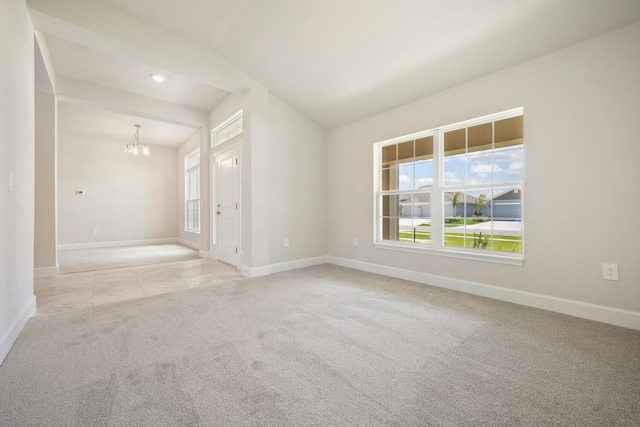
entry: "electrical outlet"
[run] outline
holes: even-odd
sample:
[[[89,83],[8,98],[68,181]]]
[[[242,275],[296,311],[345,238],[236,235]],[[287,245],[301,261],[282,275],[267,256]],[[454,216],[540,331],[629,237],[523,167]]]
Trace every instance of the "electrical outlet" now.
[[[92,230],[92,234],[95,235],[99,234],[98,233],[98,229],[97,228],[93,228]]]
[[[358,241],[357,237],[354,237],[352,243],[354,247],[357,247],[358,245]]]
[[[284,241],[284,247],[288,247],[287,248],[289,247],[289,238],[286,238],[285,236]]]
[[[603,263],[602,266],[603,275],[603,279],[607,280],[618,281],[619,277],[618,264],[608,263]]]

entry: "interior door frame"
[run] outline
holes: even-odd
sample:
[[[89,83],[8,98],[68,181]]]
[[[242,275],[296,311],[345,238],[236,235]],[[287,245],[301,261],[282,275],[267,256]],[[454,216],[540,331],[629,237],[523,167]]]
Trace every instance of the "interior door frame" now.
[[[217,236],[219,228],[219,215],[216,214],[217,210],[217,186],[218,182],[217,177],[217,161],[219,155],[229,150],[238,149],[238,171],[239,177],[238,218],[239,224],[238,237],[239,241],[238,264],[236,268],[241,269],[243,264],[244,242],[243,191],[243,156],[243,142],[239,135],[211,149],[209,158],[210,172],[209,178],[210,182],[210,198],[211,202],[210,207],[210,239],[211,257],[216,260],[219,260],[219,246],[217,243]]]

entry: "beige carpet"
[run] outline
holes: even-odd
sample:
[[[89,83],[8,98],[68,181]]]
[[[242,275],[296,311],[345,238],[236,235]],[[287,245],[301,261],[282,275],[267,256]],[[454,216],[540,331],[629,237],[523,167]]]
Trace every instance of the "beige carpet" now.
[[[199,258],[198,250],[176,243],[159,244],[90,249],[64,250],[58,251],[59,274],[63,274],[119,268],[188,260]]]
[[[248,279],[69,313],[32,318],[0,368],[0,423],[4,426],[349,426],[637,426],[640,419],[640,332],[325,264],[256,279]]]

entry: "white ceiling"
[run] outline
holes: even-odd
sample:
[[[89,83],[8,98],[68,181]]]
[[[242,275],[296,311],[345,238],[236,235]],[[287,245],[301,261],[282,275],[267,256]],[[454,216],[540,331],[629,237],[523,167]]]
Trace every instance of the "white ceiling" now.
[[[150,97],[204,111],[209,111],[230,93],[228,92],[161,69],[160,68],[94,49],[49,35],[46,40],[56,74],[63,76],[145,96]],[[163,83],[157,83],[150,78],[150,74],[161,74],[167,78]]]
[[[301,0],[99,0],[104,4],[187,39],[216,52],[323,127],[332,128],[376,114],[436,92],[635,22],[640,21],[640,0]],[[158,70],[151,64],[140,63],[83,46],[83,40],[74,40],[77,44],[52,37],[47,38],[57,74],[207,111],[225,96],[226,92],[168,72],[166,86],[153,85],[147,78],[150,73]]]
[[[160,146],[177,147],[199,130],[196,129],[142,117],[138,117],[111,111],[98,107],[65,102],[58,102],[58,131],[85,135],[126,142],[133,142],[136,129],[134,124],[140,124],[139,139],[140,143],[152,146]]]

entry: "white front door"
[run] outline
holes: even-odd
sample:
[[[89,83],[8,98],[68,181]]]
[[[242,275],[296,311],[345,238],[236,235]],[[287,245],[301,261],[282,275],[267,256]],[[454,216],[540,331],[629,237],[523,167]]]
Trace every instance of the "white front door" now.
[[[216,234],[219,260],[238,267],[242,263],[241,242],[241,170],[240,159],[241,146],[237,146],[216,155],[216,167],[215,182],[216,196],[215,200]]]

